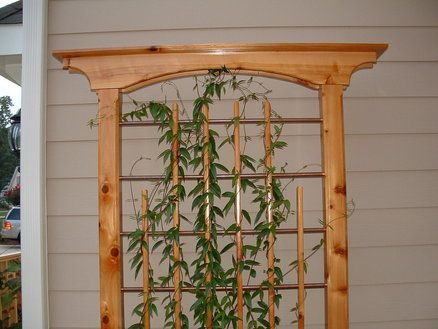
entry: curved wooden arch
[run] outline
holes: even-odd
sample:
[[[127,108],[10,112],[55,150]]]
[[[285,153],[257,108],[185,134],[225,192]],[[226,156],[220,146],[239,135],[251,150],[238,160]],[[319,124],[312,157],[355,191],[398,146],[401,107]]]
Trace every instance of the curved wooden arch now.
[[[387,48],[387,44],[285,44],[223,45],[205,45],[145,47],[54,51],[53,55],[63,63],[63,68],[73,72],[85,74],[89,81],[91,89],[97,91],[99,106],[99,117],[104,119],[99,122],[98,164],[99,206],[100,317],[101,328],[122,328],[124,324],[121,273],[122,261],[120,212],[120,115],[121,93],[126,93],[163,80],[205,73],[209,69],[224,67],[232,70],[290,81],[319,91],[322,124],[321,128],[324,202],[323,206],[325,223],[330,229],[325,230],[325,312],[327,329],[349,329],[348,304],[348,254],[346,208],[346,187],[342,99],[344,89],[349,85],[351,75],[358,70],[371,67]]]
[[[133,91],[147,85],[168,79],[206,73],[207,69],[215,69],[225,66],[232,70],[238,70],[244,73],[282,79],[318,90],[321,85],[330,84],[349,86],[351,74],[359,69],[372,67],[372,65],[386,48],[386,45],[378,44],[257,44],[255,45],[209,45],[142,47],[127,48],[54,51],[53,55],[63,62],[63,67],[71,72],[80,72],[87,76],[92,90],[109,89],[118,89],[124,93]]]

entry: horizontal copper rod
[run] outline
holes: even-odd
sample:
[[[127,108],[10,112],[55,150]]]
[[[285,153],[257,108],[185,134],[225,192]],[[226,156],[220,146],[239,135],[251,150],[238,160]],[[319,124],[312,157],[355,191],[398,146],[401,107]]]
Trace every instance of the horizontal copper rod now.
[[[283,290],[294,290],[298,289],[298,284],[282,284],[280,285],[276,285],[274,289]],[[321,289],[326,287],[326,283],[306,283],[305,286],[306,289]],[[260,288],[264,290],[268,290],[268,287],[264,286],[256,285],[244,285],[242,290],[248,291],[252,291],[260,289]],[[144,288],[140,287],[122,287],[121,291],[127,293],[142,292]],[[173,292],[175,287],[154,287],[152,290],[156,292]],[[233,289],[230,287],[216,287],[216,291],[229,291]],[[180,289],[184,292],[188,292],[193,291],[196,289],[193,287],[183,287]]]
[[[319,233],[323,233],[327,230],[322,227],[315,227],[311,228],[304,228],[304,233],[308,234]],[[206,232],[198,232],[183,230],[179,231],[179,236],[197,236],[204,235]],[[285,228],[281,229],[277,229],[275,234],[297,234],[298,229],[292,228]],[[261,231],[250,229],[241,230],[242,235],[257,235]],[[218,230],[217,233],[219,235],[234,235],[237,233],[234,231],[226,232],[223,230]],[[154,233],[150,232],[150,235],[161,236],[168,234],[166,231],[155,231]],[[128,236],[133,232],[121,232],[120,235],[123,236]]]
[[[275,124],[318,124],[322,123],[322,118],[272,118],[270,121]],[[124,127],[141,126],[158,126],[162,123],[150,120],[146,121],[128,121],[120,122],[120,126]],[[243,118],[239,120],[239,124],[263,124],[265,120],[258,118]],[[233,124],[233,119],[213,119],[209,121],[209,125]],[[179,122],[182,124],[194,122],[191,120],[180,120]]]
[[[279,179],[284,178],[314,178],[323,177],[326,175],[322,172],[297,172],[295,173],[273,173],[272,176]],[[163,175],[134,175],[130,176],[120,176],[120,181],[159,181],[163,179]],[[264,179],[267,175],[264,173],[256,173],[252,174],[241,174],[240,176],[241,178],[256,179]],[[203,175],[198,175],[186,175],[179,178],[186,180],[198,180],[203,179]],[[218,174],[216,179],[223,180],[230,180],[236,176],[232,174]]]

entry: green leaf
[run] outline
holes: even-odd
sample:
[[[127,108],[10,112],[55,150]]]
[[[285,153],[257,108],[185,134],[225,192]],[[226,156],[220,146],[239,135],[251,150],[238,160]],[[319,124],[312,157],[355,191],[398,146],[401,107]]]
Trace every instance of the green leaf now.
[[[198,195],[193,201],[192,204],[192,208],[191,208],[192,210],[196,208],[205,201],[208,195],[206,194],[200,194],[202,195]]]
[[[251,218],[248,212],[249,211],[247,211],[243,209],[242,210],[242,214],[246,221],[250,224],[251,224]]]
[[[228,244],[219,252],[222,254],[226,252],[235,246],[235,242],[232,242]]]

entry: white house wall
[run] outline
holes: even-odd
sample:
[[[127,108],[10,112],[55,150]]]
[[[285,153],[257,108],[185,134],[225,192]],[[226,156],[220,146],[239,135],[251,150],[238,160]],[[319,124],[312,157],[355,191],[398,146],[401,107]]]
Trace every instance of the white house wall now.
[[[438,1],[396,0],[376,1],[223,1],[212,3],[205,1],[119,1],[64,0],[49,2],[48,53],[55,49],[201,43],[306,42],[362,42],[389,43],[390,47],[373,69],[356,72],[345,95],[345,116],[348,198],[354,199],[357,208],[349,223],[350,265],[350,317],[352,329],[436,329],[438,324],[438,167],[438,91],[436,80],[438,73]],[[84,76],[69,74],[61,69],[61,64],[48,55],[47,131],[47,194],[50,327],[54,329],[95,328],[99,327],[97,207],[97,129],[91,130],[85,124],[96,115],[97,99]],[[299,113],[317,109],[316,94],[302,88],[290,89],[279,83],[272,100]],[[313,129],[286,131],[287,139],[299,138],[303,143],[303,150],[314,146],[318,136]],[[144,141],[136,131],[124,135],[125,149],[134,149]],[[321,305],[316,302],[308,329],[322,329]],[[318,208],[309,199],[306,211],[317,212]],[[302,153],[299,160],[305,163],[314,159]],[[136,157],[128,150],[126,164]]]

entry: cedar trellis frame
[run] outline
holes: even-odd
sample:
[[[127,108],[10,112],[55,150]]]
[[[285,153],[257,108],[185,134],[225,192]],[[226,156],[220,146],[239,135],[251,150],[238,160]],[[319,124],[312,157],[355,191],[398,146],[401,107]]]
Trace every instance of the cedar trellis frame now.
[[[120,174],[120,115],[121,93],[127,93],[163,80],[205,73],[209,69],[219,68],[223,66],[245,74],[258,75],[290,81],[319,91],[321,120],[323,195],[323,209],[325,222],[330,224],[331,229],[325,230],[325,285],[326,329],[348,329],[348,260],[347,227],[346,218],[338,218],[346,213],[346,188],[342,99],[344,90],[349,84],[352,73],[362,68],[371,68],[378,58],[387,48],[387,44],[258,44],[254,45],[198,45],[54,51],[54,56],[63,63],[63,68],[72,72],[85,74],[90,83],[91,89],[97,92],[99,105],[99,117],[106,117],[99,123],[98,165],[99,205],[100,316],[101,328],[123,328],[123,299],[121,249],[121,227],[120,182],[122,178]]]

